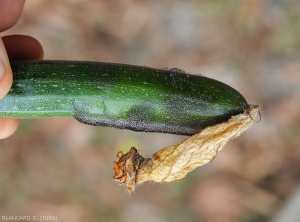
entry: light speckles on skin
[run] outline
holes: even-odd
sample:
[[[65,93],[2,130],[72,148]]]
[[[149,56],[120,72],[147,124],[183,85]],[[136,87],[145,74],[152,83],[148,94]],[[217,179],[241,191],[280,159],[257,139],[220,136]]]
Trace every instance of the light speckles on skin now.
[[[232,115],[242,113],[246,100],[237,91],[222,83],[208,78],[187,74],[175,69],[163,70],[120,64],[85,62],[61,61],[38,61],[11,63],[16,78],[11,93],[0,101],[0,115],[9,117],[28,118],[59,116],[74,116],[83,122],[94,125],[107,125],[119,128],[133,129],[138,131],[159,132],[191,135],[206,126],[227,120]],[[83,109],[78,109],[78,104],[81,104]],[[18,103],[13,99],[18,98]],[[75,100],[77,104],[73,105]]]

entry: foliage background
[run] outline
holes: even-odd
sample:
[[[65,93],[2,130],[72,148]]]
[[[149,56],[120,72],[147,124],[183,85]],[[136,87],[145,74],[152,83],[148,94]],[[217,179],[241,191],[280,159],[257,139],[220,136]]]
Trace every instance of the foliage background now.
[[[300,177],[299,123],[300,119],[300,59],[300,3],[296,0],[279,1],[273,0],[247,0],[243,1],[177,0],[113,0],[105,1],[87,0],[83,1],[75,0],[31,0],[26,2],[24,13],[15,27],[2,34],[25,34],[35,36],[44,45],[45,59],[88,60],[145,65],[158,68],[179,68],[191,73],[200,73],[227,83],[242,93],[250,102],[260,105],[263,119],[239,138],[228,143],[213,162],[194,171],[183,181],[172,184],[145,184],[139,187],[135,194],[129,196],[112,178],[112,164],[116,159],[115,154],[120,150],[126,151],[133,145],[148,157],[161,148],[185,139],[181,136],[139,133],[102,127],[93,127],[80,124],[73,119],[22,120],[18,131],[11,137],[0,142],[0,215],[44,215],[57,216],[59,221],[141,221],[146,222],[175,221],[271,221],[278,215],[299,185]]]

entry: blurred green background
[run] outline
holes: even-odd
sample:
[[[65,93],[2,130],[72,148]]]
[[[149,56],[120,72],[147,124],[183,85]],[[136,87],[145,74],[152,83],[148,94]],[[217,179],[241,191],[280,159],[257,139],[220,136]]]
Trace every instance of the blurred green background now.
[[[57,216],[58,221],[117,221],[134,222],[193,221],[234,222],[271,221],[278,216],[300,184],[300,136],[300,5],[298,0],[279,1],[275,0],[218,0],[214,1],[206,0],[113,0],[105,1],[87,0],[83,1],[75,0],[31,0],[26,2],[23,14],[16,26],[1,35],[24,34],[33,36],[41,42],[45,51],[45,59],[86,60],[144,65],[157,68],[179,68],[191,73],[200,74],[223,81],[241,92],[249,102],[260,105],[263,118],[239,138],[228,143],[213,162],[195,170],[183,181],[171,184],[158,184],[150,183],[140,186],[133,195],[129,195],[113,180],[112,162],[118,160],[115,156],[118,150],[128,151],[134,145],[147,157],[165,146],[177,143],[186,137],[149,133],[141,133],[102,127],[85,126],[72,119],[22,120],[18,131],[11,137],[0,142],[0,215]]]

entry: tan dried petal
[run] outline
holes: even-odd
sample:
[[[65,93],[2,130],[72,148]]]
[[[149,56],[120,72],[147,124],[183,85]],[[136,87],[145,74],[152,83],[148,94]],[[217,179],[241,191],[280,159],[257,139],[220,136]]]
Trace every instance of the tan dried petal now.
[[[130,192],[134,191],[136,185],[140,184],[147,181],[164,182],[169,183],[184,179],[187,174],[188,173],[198,167],[210,162],[215,158],[217,154],[230,139],[236,138],[253,124],[254,120],[259,112],[258,110],[258,106],[252,106],[242,114],[233,116],[227,121],[222,123],[207,127],[195,135],[175,145],[164,148],[152,155],[154,157],[146,159],[139,155],[136,149],[132,148],[127,154],[121,156],[118,162],[115,163],[114,168],[119,168],[115,173],[115,179],[118,180],[125,185],[126,189]]]

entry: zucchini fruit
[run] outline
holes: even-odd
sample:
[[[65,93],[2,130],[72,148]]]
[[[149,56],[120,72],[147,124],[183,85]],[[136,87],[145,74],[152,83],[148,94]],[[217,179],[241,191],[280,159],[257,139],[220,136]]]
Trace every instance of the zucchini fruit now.
[[[25,118],[66,117],[75,117],[79,122],[96,126],[107,126],[138,131],[167,133],[183,135],[193,135],[208,126],[226,121],[232,116],[242,113],[249,108],[249,104],[241,94],[230,86],[216,80],[202,76],[189,74],[177,69],[157,69],[139,66],[98,62],[41,60],[12,62],[12,67],[14,79],[10,92],[0,102],[0,117]]]

